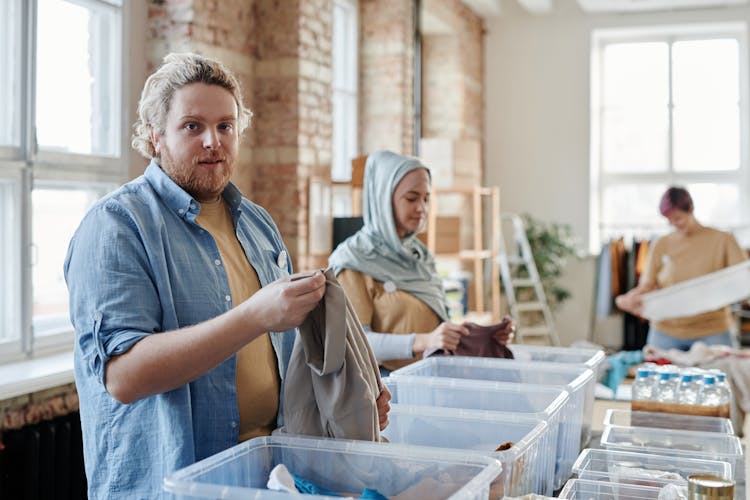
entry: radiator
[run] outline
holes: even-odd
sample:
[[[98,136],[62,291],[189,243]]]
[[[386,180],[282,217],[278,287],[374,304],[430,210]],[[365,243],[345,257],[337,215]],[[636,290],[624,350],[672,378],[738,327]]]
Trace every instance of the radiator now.
[[[0,452],[0,499],[17,500],[77,500],[86,498],[86,481],[83,460],[83,450],[79,414],[75,412],[65,416],[3,433],[2,440],[4,447]]]

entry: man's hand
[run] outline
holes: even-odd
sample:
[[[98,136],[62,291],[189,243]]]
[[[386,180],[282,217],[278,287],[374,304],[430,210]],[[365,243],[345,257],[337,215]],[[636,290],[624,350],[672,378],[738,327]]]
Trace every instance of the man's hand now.
[[[422,334],[416,334],[414,344],[413,350],[416,355],[430,349],[441,349],[450,351],[454,351],[458,347],[461,337],[468,334],[468,330],[465,326],[449,322],[443,322],[433,332]]]
[[[317,305],[324,295],[325,291],[325,277],[322,272],[316,272],[312,274],[306,273],[296,274],[282,278],[263,287],[240,306],[244,309],[248,321],[262,325],[263,331],[282,331],[299,326],[310,311]]]
[[[389,402],[391,399],[391,395],[388,389],[384,385],[376,401],[379,420],[379,427],[381,431],[387,427],[388,423],[388,413],[391,409]]]

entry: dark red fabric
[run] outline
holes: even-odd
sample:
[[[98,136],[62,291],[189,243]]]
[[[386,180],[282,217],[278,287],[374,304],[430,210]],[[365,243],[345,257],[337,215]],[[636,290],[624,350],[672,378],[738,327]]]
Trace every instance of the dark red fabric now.
[[[483,357],[513,359],[513,354],[504,344],[507,340],[510,332],[504,332],[507,326],[507,319],[500,323],[492,325],[484,326],[469,322],[462,324],[469,330],[469,334],[462,337],[458,346],[455,352],[446,351],[442,349],[430,350],[425,351],[424,358],[435,355],[453,355]]]

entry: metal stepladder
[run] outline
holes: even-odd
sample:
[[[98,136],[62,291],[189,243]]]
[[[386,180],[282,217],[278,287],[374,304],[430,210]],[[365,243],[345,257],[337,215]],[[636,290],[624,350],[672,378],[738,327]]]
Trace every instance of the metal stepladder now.
[[[560,343],[553,319],[526,234],[525,227],[522,219],[519,215],[510,213],[501,213],[501,223],[499,252],[498,259],[500,268],[501,278],[511,315],[516,322],[516,339],[518,343],[522,343],[529,338],[546,338],[549,344],[558,346]],[[542,314],[543,323],[524,324],[524,319],[530,313]],[[512,225],[512,239],[507,242],[501,228],[508,223]],[[527,290],[533,290],[533,294],[529,292],[523,295],[534,295],[530,300],[519,301],[517,292],[522,289]],[[512,252],[508,252],[507,247],[512,247]]]

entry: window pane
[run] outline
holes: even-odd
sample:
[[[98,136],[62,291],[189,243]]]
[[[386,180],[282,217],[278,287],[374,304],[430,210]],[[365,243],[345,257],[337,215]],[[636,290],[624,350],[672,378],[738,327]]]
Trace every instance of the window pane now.
[[[20,335],[21,328],[19,315],[21,293],[19,244],[20,238],[20,225],[19,202],[20,188],[17,182],[0,179],[0,260],[1,264],[0,281],[0,341],[18,339]]]
[[[350,162],[351,158],[347,154],[347,118],[346,114],[347,110],[345,97],[341,91],[334,91],[333,96],[333,130],[332,159],[333,163],[332,170],[332,179],[335,181],[347,181],[351,179],[351,166]]]
[[[668,147],[669,129],[667,109],[661,106],[656,108],[635,107],[612,109],[605,111],[602,118],[602,167],[605,172],[636,173],[651,172],[662,172],[668,170]]]
[[[740,113],[737,104],[727,106],[677,106],[674,111],[674,171],[702,171],[735,170],[740,168]]]
[[[695,183],[686,186],[693,199],[695,217],[703,224],[724,229],[740,224],[741,220],[740,195],[739,185],[730,184],[708,183]]]
[[[42,150],[113,156],[119,155],[119,128],[118,123],[120,95],[119,75],[120,57],[115,55],[119,36],[119,10],[105,4],[93,4],[89,7],[61,0],[39,0],[37,35],[37,79],[36,124],[37,142]]]
[[[21,50],[20,41],[20,27],[22,23],[20,15],[20,3],[15,0],[0,1],[0,65],[3,69],[0,73],[0,107],[3,111],[0,115],[0,146],[20,146],[20,132],[22,125],[20,118],[20,107],[22,103],[22,97],[20,91],[21,80],[20,75]]]
[[[341,88],[345,86],[347,81],[346,74],[348,64],[347,49],[347,25],[348,9],[339,2],[334,2],[333,33],[333,59],[332,64],[333,68],[333,83],[334,87]]]
[[[88,189],[84,190],[49,188],[37,188],[32,191],[32,241],[34,249],[32,274],[33,288],[33,324],[37,335],[57,333],[62,329],[72,328],[69,322],[68,295],[63,273],[63,266],[69,242],[84,215],[93,203],[103,195],[105,190]]]
[[[673,101],[677,106],[686,105],[693,105],[697,103],[708,105],[737,104],[739,99],[739,49],[737,40],[731,39],[720,39],[718,40],[698,40],[675,42],[673,46]]]
[[[625,184],[609,186],[604,189],[601,202],[602,206],[601,232],[602,238],[606,239],[633,231],[643,236],[664,232],[667,224],[658,209],[660,198],[667,186],[659,184]]]
[[[612,44],[605,47],[603,54],[603,100],[605,107],[614,106],[662,106],[666,108],[669,97],[668,87],[669,68],[668,47],[667,43],[640,43]]]

